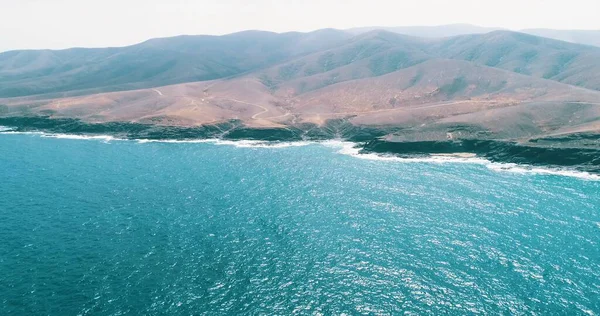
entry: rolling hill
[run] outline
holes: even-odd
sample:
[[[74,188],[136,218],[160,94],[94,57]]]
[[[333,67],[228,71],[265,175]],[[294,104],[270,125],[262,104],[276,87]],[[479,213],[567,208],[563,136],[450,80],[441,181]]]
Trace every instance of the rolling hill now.
[[[435,38],[450,37],[471,34],[482,34],[494,31],[501,30],[501,28],[489,27],[484,27],[468,24],[447,24],[449,25],[431,26],[411,26],[389,27],[384,27],[380,26],[376,27],[362,27],[349,29],[348,32],[357,35],[377,30],[382,30],[399,34],[402,34],[410,36],[428,38]]]
[[[564,30],[542,29],[525,29],[521,31],[521,32],[537,36],[550,38],[563,41],[580,44],[595,46],[600,47],[600,30]]]
[[[13,97],[46,94],[56,97],[155,87],[179,83],[212,80],[238,76],[258,70],[262,71],[261,80],[272,89],[284,86],[301,92],[313,90],[338,82],[382,75],[435,58],[458,59],[541,78],[549,79],[596,90],[600,90],[600,77],[596,75],[600,70],[600,48],[581,45],[509,31],[499,31],[437,39],[414,37],[378,30],[354,36],[342,31],[327,29],[308,33],[275,33],[250,31],[221,36],[185,36],[150,40],[131,47],[99,49],[74,49],[59,51],[17,51],[0,54],[0,97]]]
[[[310,33],[289,33],[279,34],[250,31],[218,37],[204,36],[189,36],[151,40],[131,47],[85,50],[8,52],[0,55],[0,116],[44,116],[52,118],[75,118],[89,123],[120,122],[186,127],[214,125],[235,120],[249,128],[303,129],[307,126],[327,126],[333,122],[344,122],[350,126],[376,128],[401,138],[417,140],[436,140],[459,137],[522,140],[567,133],[600,133],[600,49],[516,32],[500,31],[443,38],[421,38],[377,30],[353,36],[344,31],[322,30]]]
[[[466,35],[440,40],[428,47],[430,53],[445,58],[460,59],[536,77],[554,80],[565,83],[593,89],[600,90],[600,77],[596,74],[600,73],[600,48],[569,43],[522,33],[506,31],[495,31],[490,33],[478,35]]]
[[[450,25],[428,26],[413,26],[391,27],[364,27],[348,29],[347,31],[355,35],[366,33],[375,30],[382,30],[411,36],[427,38],[434,38],[451,37],[463,35],[479,34],[483,34],[495,31],[508,30],[496,27],[484,27],[467,24],[448,24]],[[600,30],[562,30],[537,28],[535,29],[527,29],[519,30],[518,32],[524,33],[536,36],[549,38],[562,41],[578,44],[600,47]]]
[[[332,46],[350,37],[345,32],[327,29],[309,33],[287,33],[281,34],[256,31],[249,31],[222,36],[184,36],[151,40],[132,46],[120,48],[92,49],[77,48],[58,51],[43,50],[39,51],[13,51],[0,54],[0,97],[11,97],[83,90],[79,93],[92,93],[110,91],[128,90],[186,82],[211,80],[235,75],[278,63],[291,58]]]
[[[432,57],[423,50],[423,44],[420,39],[382,31],[373,31],[358,36],[337,47],[317,52],[270,68],[260,73],[259,77],[262,82],[273,90],[290,90],[294,93],[303,93],[324,87],[332,84],[349,80],[379,76],[420,63]]]

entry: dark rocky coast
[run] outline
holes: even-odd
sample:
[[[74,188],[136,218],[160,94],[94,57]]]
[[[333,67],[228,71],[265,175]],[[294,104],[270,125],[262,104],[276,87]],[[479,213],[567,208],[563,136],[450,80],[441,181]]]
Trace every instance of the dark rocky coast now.
[[[361,151],[367,153],[390,154],[406,157],[425,156],[433,154],[447,154],[470,153],[494,162],[509,163],[557,168],[567,168],[596,174],[600,174],[600,134],[571,134],[566,136],[538,138],[522,141],[468,138],[449,140],[425,140],[397,141],[384,136],[403,132],[396,128],[377,128],[356,126],[342,120],[333,120],[322,126],[307,124],[283,128],[258,129],[245,126],[242,122],[234,120],[214,125],[191,127],[169,126],[124,122],[89,123],[74,119],[58,119],[46,117],[32,116],[30,117],[0,117],[0,125],[10,127],[15,132],[32,132],[37,131],[49,133],[85,135],[108,135],[125,139],[174,140],[208,139],[213,138],[232,140],[289,141],[314,141],[332,139],[341,139],[353,142],[362,147]]]

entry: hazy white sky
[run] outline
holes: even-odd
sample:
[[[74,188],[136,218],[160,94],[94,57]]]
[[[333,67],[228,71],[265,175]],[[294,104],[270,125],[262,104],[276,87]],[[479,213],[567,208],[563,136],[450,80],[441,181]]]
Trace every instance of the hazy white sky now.
[[[456,23],[467,23],[485,26],[503,27],[511,29],[534,28],[579,29],[600,29],[600,0],[376,0],[151,0],[0,0],[0,51],[16,49],[48,48],[124,46],[151,38],[188,34],[223,34],[250,29],[257,29],[281,32],[296,30],[307,31],[330,27],[342,29],[363,26],[375,26],[438,25]]]

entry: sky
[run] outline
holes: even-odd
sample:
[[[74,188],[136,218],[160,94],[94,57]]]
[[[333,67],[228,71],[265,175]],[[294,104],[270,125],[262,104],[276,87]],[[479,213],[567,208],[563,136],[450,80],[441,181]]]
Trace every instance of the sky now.
[[[310,31],[323,28],[334,28],[343,29],[366,26],[405,26],[465,23],[491,27],[501,27],[516,30],[527,28],[581,29],[600,29],[600,0],[409,0],[177,0],[0,0],[0,51],[20,49],[60,49],[72,47],[101,47],[130,45],[152,38],[173,36],[185,34],[204,34],[221,35],[249,29],[280,32],[293,31]]]

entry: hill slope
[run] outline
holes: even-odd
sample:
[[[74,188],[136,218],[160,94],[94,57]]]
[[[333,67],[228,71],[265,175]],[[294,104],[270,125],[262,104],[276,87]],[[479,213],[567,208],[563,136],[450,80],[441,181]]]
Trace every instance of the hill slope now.
[[[389,27],[365,27],[353,28],[346,31],[357,35],[376,30],[383,30],[395,33],[418,37],[431,38],[451,37],[454,36],[472,34],[481,34],[499,30],[502,28],[484,27],[468,24],[448,24],[450,25],[428,26],[411,26]]]
[[[52,91],[76,89],[60,95],[36,95],[0,99],[0,116],[47,116],[51,118],[75,118],[89,123],[112,122],[131,122],[162,126],[183,127],[225,124],[234,120],[247,128],[297,130],[336,126],[329,135],[340,135],[338,129],[371,128],[378,130],[378,137],[395,132],[395,137],[416,140],[442,140],[460,138],[517,140],[569,133],[600,133],[600,92],[592,89],[600,89],[600,49],[519,33],[503,31],[438,39],[424,39],[382,31],[373,31],[350,38],[348,34],[333,30],[324,30],[311,33],[290,33],[282,34],[246,32],[220,37],[182,37],[152,40],[132,47],[96,50],[43,51],[15,52],[0,55],[1,90],[27,94],[27,88]],[[93,94],[94,91],[129,90]]]
[[[505,31],[497,31],[480,35],[466,35],[440,40],[428,46],[429,53],[444,58],[459,59],[469,61],[492,67],[500,68],[515,72],[540,78],[550,79],[569,84],[600,90],[600,63],[600,48],[575,44],[521,33]]]
[[[414,137],[420,139],[442,139],[457,126],[471,126],[468,136],[473,137],[472,131],[489,138],[514,139],[540,136],[580,127],[580,130],[591,131],[598,126],[591,123],[600,121],[600,92],[576,87],[544,79],[539,79],[465,61],[442,59],[433,59],[383,75],[341,82],[305,92],[282,96],[260,81],[260,72],[237,78],[176,85],[143,90],[107,93],[86,96],[45,100],[34,100],[23,98],[0,100],[5,106],[5,115],[49,115],[55,118],[77,118],[90,122],[128,121],[164,125],[193,126],[225,122],[231,119],[241,120],[244,124],[255,128],[297,126],[308,123],[322,125],[331,120],[343,119],[357,126],[384,126],[409,129]]]
[[[59,51],[13,51],[0,54],[0,97],[13,97],[39,94],[91,89],[86,93],[104,91],[127,90],[177,83],[210,80],[230,76],[278,63],[287,59],[329,47],[348,38],[348,34],[335,30],[322,30],[310,33],[289,33],[279,34],[267,32],[250,31],[221,36],[184,36],[151,40],[132,46],[120,48],[92,49],[82,49],[78,48]]]
[[[451,25],[429,26],[413,26],[391,27],[364,27],[349,29],[348,32],[356,35],[375,30],[385,30],[391,32],[412,36],[428,38],[436,38],[449,37],[474,34],[482,34],[505,29],[493,27],[484,27],[467,24],[449,24]],[[541,37],[549,38],[573,43],[600,47],[600,30],[566,30],[544,29],[524,29],[519,32]]]
[[[349,80],[379,76],[418,64],[431,58],[429,54],[424,51],[422,40],[385,31],[373,31],[356,37],[334,48],[317,52],[270,68],[259,72],[258,78],[273,91],[279,90],[288,93],[298,94],[321,88],[332,84]]]
[[[287,96],[300,94],[341,82],[363,78],[376,77],[434,59],[450,59],[463,60],[482,65],[501,69],[533,77],[547,79],[595,90],[600,89],[600,48],[575,44],[508,31],[497,31],[485,34],[466,35],[441,39],[423,39],[382,31],[372,31],[358,36],[339,46],[331,49],[314,53],[270,68],[260,72],[259,78],[277,94]]]
[[[542,29],[524,29],[526,30],[521,30],[521,32],[537,36],[544,37],[580,44],[600,47],[600,30],[564,30]]]
[[[508,31],[499,31],[483,34],[466,35],[440,39],[424,39],[383,31],[372,31],[353,37],[349,33],[328,29],[307,33],[275,33],[250,31],[222,36],[184,36],[151,40],[130,47],[98,49],[73,49],[61,51],[17,51],[0,54],[0,97],[13,97],[53,93],[55,97],[137,89],[187,82],[204,81],[242,75],[257,70],[262,70],[261,80],[272,89],[286,87],[297,92],[304,92],[347,80],[378,76],[436,58],[460,59],[537,77],[549,79],[593,89],[600,89],[600,62],[600,48],[580,45]]]

